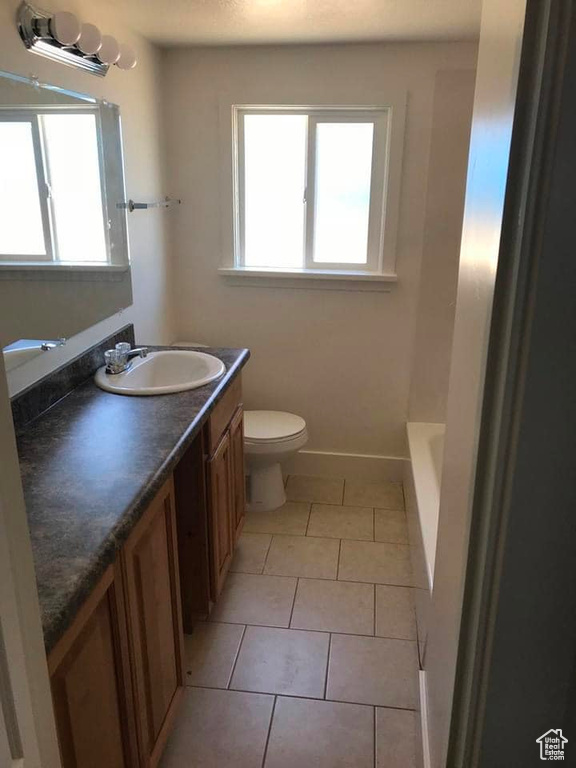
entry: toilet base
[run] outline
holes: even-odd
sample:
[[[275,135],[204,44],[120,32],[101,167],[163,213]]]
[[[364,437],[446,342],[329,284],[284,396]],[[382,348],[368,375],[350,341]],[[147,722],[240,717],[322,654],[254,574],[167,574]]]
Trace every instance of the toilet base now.
[[[273,511],[284,505],[286,500],[282,471],[280,463],[274,463],[266,466],[252,467],[248,475],[248,499],[246,507],[247,512],[264,512]]]

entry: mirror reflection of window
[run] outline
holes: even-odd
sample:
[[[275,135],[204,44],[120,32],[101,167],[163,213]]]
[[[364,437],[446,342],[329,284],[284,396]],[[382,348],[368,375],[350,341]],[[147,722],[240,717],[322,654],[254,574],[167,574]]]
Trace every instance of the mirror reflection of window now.
[[[0,113],[0,258],[4,261],[44,261],[104,264],[109,261],[105,221],[103,183],[97,115],[92,111],[35,110],[19,113],[9,110]]]
[[[45,259],[47,255],[43,226],[43,214],[41,207],[36,162],[36,155],[32,121],[7,121],[3,120],[0,124],[0,252],[3,258],[16,260],[23,258],[36,260]]]

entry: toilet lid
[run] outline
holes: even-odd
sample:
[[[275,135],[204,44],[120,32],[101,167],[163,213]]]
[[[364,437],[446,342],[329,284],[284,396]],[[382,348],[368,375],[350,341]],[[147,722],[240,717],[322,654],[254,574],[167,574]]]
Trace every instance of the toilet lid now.
[[[291,413],[274,411],[245,411],[244,416],[244,435],[246,440],[251,441],[276,441],[293,437],[301,433],[306,427],[306,422],[300,417]]]

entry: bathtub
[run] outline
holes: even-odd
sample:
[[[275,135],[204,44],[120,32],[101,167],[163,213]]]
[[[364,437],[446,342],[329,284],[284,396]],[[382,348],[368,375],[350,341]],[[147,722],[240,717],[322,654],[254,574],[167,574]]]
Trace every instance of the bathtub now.
[[[424,664],[429,610],[433,585],[439,510],[440,490],[445,428],[445,424],[414,422],[408,422],[407,430],[410,458],[405,471],[404,482],[411,554],[414,578],[419,654],[422,667]]]

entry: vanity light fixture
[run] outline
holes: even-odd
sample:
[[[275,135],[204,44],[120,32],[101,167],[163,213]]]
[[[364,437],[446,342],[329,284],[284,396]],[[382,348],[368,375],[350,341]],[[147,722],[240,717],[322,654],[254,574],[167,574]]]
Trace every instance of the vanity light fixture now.
[[[105,76],[110,66],[115,65],[124,70],[133,69],[137,63],[137,56],[129,45],[121,44],[111,35],[102,35],[98,27],[90,23],[81,24],[74,14],[64,11],[52,13],[39,9],[25,1],[20,4],[17,15],[17,24],[20,35],[26,47],[30,51],[62,63],[80,68],[97,75]]]

